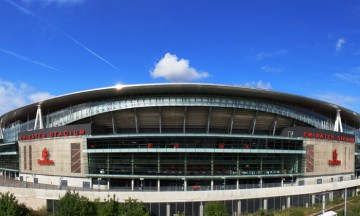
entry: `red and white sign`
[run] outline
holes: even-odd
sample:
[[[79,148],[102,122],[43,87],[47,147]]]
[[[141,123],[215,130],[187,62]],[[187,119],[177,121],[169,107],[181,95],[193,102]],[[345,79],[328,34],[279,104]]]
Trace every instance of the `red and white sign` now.
[[[335,149],[332,154],[332,160],[329,160],[328,163],[330,165],[341,165],[341,161],[337,159],[338,155],[337,150]]]
[[[45,147],[42,151],[42,159],[38,159],[38,164],[43,165],[54,165],[54,161],[52,160],[47,159],[49,158],[49,154],[46,148]]]

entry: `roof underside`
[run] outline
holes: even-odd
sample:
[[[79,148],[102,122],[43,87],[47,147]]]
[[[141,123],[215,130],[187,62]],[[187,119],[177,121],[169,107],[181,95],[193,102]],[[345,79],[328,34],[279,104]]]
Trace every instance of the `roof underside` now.
[[[343,120],[348,126],[358,127],[360,124],[360,118],[358,114],[348,109],[329,103],[305,97],[290,94],[271,91],[267,90],[248,88],[236,86],[230,86],[207,84],[157,84],[135,85],[122,86],[121,88],[112,87],[78,92],[49,99],[41,102],[42,110],[44,115],[72,106],[92,101],[103,101],[111,99],[128,98],[141,96],[164,95],[210,95],[234,97],[250,98],[254,100],[270,101],[313,111],[328,117],[335,118],[337,109],[341,109],[341,115]],[[1,116],[3,126],[4,125],[18,120],[25,121],[29,118],[34,118],[36,114],[36,110],[39,103],[34,103],[11,111]]]

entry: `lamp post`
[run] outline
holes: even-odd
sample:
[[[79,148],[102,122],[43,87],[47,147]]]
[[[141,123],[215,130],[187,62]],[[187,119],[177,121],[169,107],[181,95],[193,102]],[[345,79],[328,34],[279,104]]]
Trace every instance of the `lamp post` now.
[[[63,178],[61,176],[59,179],[59,190],[61,190],[61,185],[62,183],[61,182]]]
[[[183,180],[182,189],[182,190],[186,191],[187,190],[186,186],[187,186],[185,182],[186,182],[186,178],[182,177],[184,178],[180,178]]]
[[[224,180],[223,185],[224,191],[226,188],[226,177],[222,176],[224,177],[220,177]]]
[[[144,178],[140,178],[140,183],[141,181],[140,186],[140,191],[144,190],[143,189],[143,182]]]
[[[100,181],[103,179],[100,177],[96,180],[98,180],[98,189],[100,192]],[[105,173],[104,169],[100,169],[100,174],[104,174]]]

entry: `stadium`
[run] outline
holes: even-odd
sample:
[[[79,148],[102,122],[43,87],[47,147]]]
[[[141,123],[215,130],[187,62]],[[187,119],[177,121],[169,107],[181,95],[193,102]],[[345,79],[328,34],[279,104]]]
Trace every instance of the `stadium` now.
[[[280,209],[292,206],[310,206],[324,199],[346,196],[355,194],[360,183],[358,179],[360,168],[358,156],[360,139],[360,117],[358,113],[334,104],[306,97],[260,89],[210,84],[153,84],[117,86],[72,93],[25,106],[5,113],[0,118],[0,170],[3,178],[33,183],[34,189],[15,190],[19,197],[41,199],[48,204],[67,188],[75,188],[90,197],[105,196],[112,191],[120,196],[138,198],[148,205],[154,215],[173,215],[180,210],[189,215],[203,215],[203,206],[210,201],[223,201],[230,212],[239,215],[243,212],[252,212],[261,209]],[[52,185],[57,187],[51,190],[36,188],[35,184]]]

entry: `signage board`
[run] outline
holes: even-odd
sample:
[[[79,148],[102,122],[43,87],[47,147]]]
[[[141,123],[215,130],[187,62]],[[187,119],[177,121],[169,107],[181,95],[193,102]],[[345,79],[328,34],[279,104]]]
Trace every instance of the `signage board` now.
[[[297,137],[307,138],[324,140],[337,141],[347,142],[354,143],[355,141],[355,136],[351,134],[349,134],[338,132],[328,130],[324,130],[315,128],[301,127],[287,127],[289,128],[285,128],[282,132],[282,136]]]
[[[91,135],[91,124],[81,124],[77,125],[71,125],[60,127],[49,128],[23,132],[19,133],[18,139],[19,141],[30,140],[49,138],[64,137],[74,136]]]

